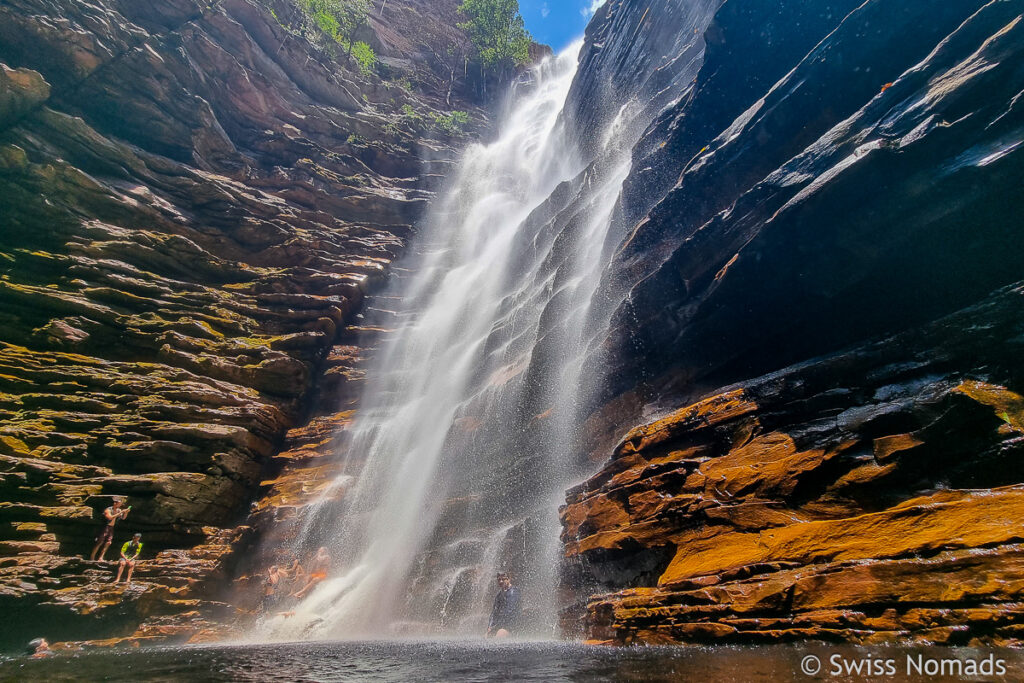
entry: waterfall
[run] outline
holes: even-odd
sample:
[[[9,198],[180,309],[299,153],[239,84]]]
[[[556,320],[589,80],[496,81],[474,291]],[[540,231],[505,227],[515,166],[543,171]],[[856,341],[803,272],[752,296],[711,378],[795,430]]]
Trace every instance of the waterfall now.
[[[395,328],[374,359],[347,452],[366,459],[358,476],[339,478],[329,498],[340,496],[342,506],[325,504],[306,525],[304,547],[327,546],[333,559],[330,575],[299,604],[291,618],[274,617],[262,626],[265,638],[350,638],[418,634],[480,634],[485,627],[497,568],[507,568],[521,588],[532,637],[554,636],[559,551],[557,510],[566,489],[584,473],[571,454],[578,410],[594,374],[584,361],[586,347],[603,320],[594,296],[609,257],[606,244],[618,196],[630,168],[629,108],[624,106],[609,127],[583,145],[571,139],[563,110],[577,68],[578,44],[543,62],[518,83],[496,141],[468,147],[450,183],[419,228],[415,252],[404,265],[410,275],[393,283],[387,295],[398,307],[387,324]],[[584,160],[579,148],[593,149],[597,140],[598,155]]]

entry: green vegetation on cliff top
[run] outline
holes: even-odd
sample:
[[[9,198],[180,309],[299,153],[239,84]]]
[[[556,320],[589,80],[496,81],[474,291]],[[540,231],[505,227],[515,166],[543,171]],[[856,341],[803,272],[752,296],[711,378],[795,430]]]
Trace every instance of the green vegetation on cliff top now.
[[[459,24],[459,28],[466,32],[476,49],[480,66],[486,71],[494,72],[501,76],[518,67],[528,63],[531,38],[525,27],[523,19],[520,13],[518,0],[464,0],[459,8],[459,12],[467,17],[467,21]]]

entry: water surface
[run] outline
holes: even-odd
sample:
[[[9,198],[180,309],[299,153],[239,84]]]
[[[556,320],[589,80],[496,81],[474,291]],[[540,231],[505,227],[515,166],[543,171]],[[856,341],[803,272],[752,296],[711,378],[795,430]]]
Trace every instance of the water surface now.
[[[1009,650],[860,648],[847,646],[802,645],[636,648],[611,648],[558,643],[392,642],[323,642],[267,645],[161,648],[67,654],[41,660],[11,660],[0,664],[0,681],[365,681],[369,682],[422,681],[721,681],[732,682],[903,680],[920,681],[973,680],[1024,680],[1023,653]],[[1007,661],[1006,676],[906,676],[904,669],[907,655],[964,660],[994,655]],[[896,660],[897,675],[870,678],[828,675],[829,658],[836,653],[849,660],[884,657]],[[825,670],[811,677],[801,672],[801,663],[809,654],[820,658]]]

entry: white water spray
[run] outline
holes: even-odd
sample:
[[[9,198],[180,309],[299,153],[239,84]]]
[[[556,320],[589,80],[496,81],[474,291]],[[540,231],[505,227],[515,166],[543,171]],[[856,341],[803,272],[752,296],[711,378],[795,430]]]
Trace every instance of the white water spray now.
[[[575,410],[589,375],[583,363],[588,318],[605,261],[604,246],[616,201],[629,169],[626,107],[608,130],[593,133],[604,144],[600,163],[578,158],[561,114],[576,70],[577,45],[537,67],[500,129],[499,140],[467,149],[448,191],[439,198],[421,230],[421,252],[408,267],[415,275],[390,290],[401,301],[398,328],[374,361],[349,450],[367,459],[355,482],[339,479],[335,486],[345,501],[339,518],[308,525],[306,537],[329,547],[334,561],[331,574],[295,609],[295,617],[270,619],[261,636],[275,639],[373,637],[401,634],[480,634],[493,590],[493,570],[508,563],[522,588],[534,635],[554,635],[558,555],[557,507],[578,472],[570,457]],[[572,211],[562,211],[567,202],[548,199],[562,191],[575,192]]]

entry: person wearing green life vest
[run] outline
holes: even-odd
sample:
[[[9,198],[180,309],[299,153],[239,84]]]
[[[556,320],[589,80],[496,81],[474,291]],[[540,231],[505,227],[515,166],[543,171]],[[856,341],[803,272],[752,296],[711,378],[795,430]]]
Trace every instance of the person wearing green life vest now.
[[[124,543],[121,549],[117,574],[114,583],[120,582],[123,570],[127,567],[126,584],[130,584],[134,568],[138,557],[142,550],[141,533],[135,533],[132,539]]]

